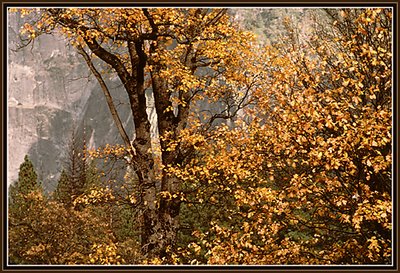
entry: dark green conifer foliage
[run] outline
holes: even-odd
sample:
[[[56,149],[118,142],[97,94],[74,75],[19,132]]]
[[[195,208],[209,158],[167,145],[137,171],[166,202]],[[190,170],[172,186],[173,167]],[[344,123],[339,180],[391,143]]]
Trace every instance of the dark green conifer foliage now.
[[[70,182],[69,184],[70,179],[65,170],[63,169],[54,195],[56,200],[62,203],[66,204],[70,204],[71,202],[71,195],[69,194],[70,190]]]
[[[17,188],[20,193],[26,194],[34,190],[38,189],[39,184],[38,184],[36,171],[35,170],[33,164],[29,158],[27,154],[24,159],[24,162],[20,165]]]
[[[68,148],[67,160],[64,167],[65,167],[62,172],[54,195],[55,199],[67,206],[72,206],[74,200],[80,195],[84,193],[87,188],[96,183],[97,174],[94,162],[90,162],[87,158],[86,133],[84,128],[83,130],[82,137],[78,137],[78,133],[74,130],[72,133],[70,142]]]
[[[40,189],[40,186],[38,182],[38,177],[33,165],[27,154],[25,156],[24,161],[20,166],[19,170],[18,179],[15,184],[10,186],[9,190],[10,202],[13,203],[17,202],[18,198],[31,192]]]
[[[14,184],[9,187],[8,222],[9,224],[9,232],[13,232],[16,227],[26,228],[30,226],[24,222],[28,214],[30,213],[31,203],[28,196],[37,192],[43,194],[43,190],[41,186],[38,182],[38,177],[33,165],[33,164],[27,155],[25,155],[24,162],[20,165],[18,179]],[[11,251],[16,255],[10,256],[9,263],[21,263],[23,260],[21,253]],[[13,247],[16,248],[27,243],[27,237],[17,242],[12,242]],[[11,244],[10,239],[8,244]]]

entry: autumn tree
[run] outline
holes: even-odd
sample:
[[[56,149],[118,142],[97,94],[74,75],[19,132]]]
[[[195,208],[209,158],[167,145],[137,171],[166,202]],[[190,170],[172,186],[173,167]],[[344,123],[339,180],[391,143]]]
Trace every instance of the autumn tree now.
[[[61,175],[60,182],[63,187],[58,187],[58,201],[50,199],[44,195],[43,190],[37,180],[37,175],[32,163],[26,155],[24,161],[20,166],[19,178],[15,185],[10,186],[10,201],[8,209],[8,226],[9,264],[116,264],[124,262],[123,257],[131,258],[129,256],[117,253],[118,249],[113,233],[109,232],[111,227],[106,215],[99,215],[94,207],[85,207],[79,211],[75,210],[72,203],[69,189],[70,177],[64,171]]]
[[[234,203],[225,209],[230,211],[228,217],[213,216],[209,230],[198,229],[193,234],[192,250],[182,254],[214,264],[389,264],[392,259],[391,237],[392,231],[392,203],[391,190],[392,180],[391,92],[392,88],[391,9],[341,9],[326,11],[332,20],[319,16],[313,32],[309,33],[310,39],[299,39],[299,34],[287,19],[285,22],[288,31],[282,43],[266,47],[262,57],[269,64],[264,73],[264,86],[252,94],[257,100],[257,112],[251,111],[246,112],[253,118],[251,123],[242,123],[241,129],[232,130],[222,127],[209,138],[208,145],[199,146],[200,157],[189,166],[171,169],[194,187],[195,200],[219,203],[224,197],[217,194],[223,190]]]
[[[39,191],[36,190],[24,195],[24,202],[9,213],[9,231],[8,235],[9,241],[9,260],[10,264],[43,264],[47,265],[54,264],[119,264],[124,262],[123,257],[117,253],[118,245],[112,233],[108,232],[110,226],[108,221],[97,214],[89,207],[79,211],[73,210],[54,200],[50,200]]]
[[[138,242],[123,233],[132,234],[132,228],[136,224],[127,211],[118,203],[114,202],[114,198],[109,192],[100,187],[97,173],[90,171],[95,166],[89,165],[86,176],[85,187],[80,189],[82,193],[76,196],[70,196],[71,192],[77,192],[71,190],[71,178],[64,170],[61,174],[58,187],[55,193],[56,198],[45,196],[39,185],[29,190],[14,193],[9,209],[8,220],[9,260],[10,264],[96,264],[117,264],[126,263],[133,264],[142,262],[144,258],[141,254]],[[31,165],[24,162],[21,166],[21,177],[27,177],[27,173],[34,173],[33,169],[25,167]],[[97,202],[79,202],[86,197]],[[132,224],[131,229],[126,228],[128,224]],[[123,221],[132,221],[127,223]]]
[[[256,73],[250,69],[255,56],[252,51],[253,36],[234,27],[225,9],[185,9],[151,8],[133,9],[108,8],[104,9],[92,8],[48,8],[33,12],[27,8],[20,11],[30,16],[31,21],[24,26],[25,39],[28,43],[43,33],[51,33],[64,36],[82,56],[101,87],[124,144],[125,157],[138,178],[138,208],[142,212],[141,239],[143,252],[152,255],[167,256],[167,246],[174,247],[179,224],[180,198],[166,198],[162,196],[178,196],[183,182],[175,176],[167,173],[165,167],[179,165],[190,159],[196,147],[196,140],[190,140],[190,145],[183,145],[180,139],[182,134],[208,130],[217,120],[233,118],[248,102],[246,98],[255,86]],[[109,68],[110,73],[117,75],[126,92],[134,123],[134,136],[124,128],[104,79],[105,75],[101,73],[94,60],[100,61]],[[149,122],[146,111],[146,98],[145,93],[148,88],[153,93],[157,115],[158,140],[153,145]],[[218,108],[210,109],[200,118],[200,101],[210,104],[225,105],[224,109]]]
[[[311,255],[319,260],[334,263],[390,263],[391,256],[391,211],[392,207],[391,194],[391,168],[392,162],[391,145],[391,92],[392,88],[391,17],[391,9],[361,9],[353,10],[325,10],[331,19],[325,27],[317,24],[315,36],[310,39],[309,56],[299,47],[297,58],[287,51],[293,66],[308,72],[303,76],[297,69],[294,75],[298,76],[298,82],[294,77],[289,80],[285,77],[290,87],[285,101],[287,106],[295,116],[291,117],[287,111],[273,116],[283,121],[288,118],[293,120],[290,130],[298,128],[296,138],[289,141],[296,152],[280,158],[290,162],[293,166],[285,171],[292,174],[291,186],[295,195],[295,190],[304,191],[304,198],[312,204],[308,209],[298,212],[299,223],[308,238],[317,236],[318,242],[310,246],[316,250]],[[332,249],[320,247],[332,244]],[[289,130],[285,128],[286,134],[292,135]],[[298,151],[309,151],[302,154]],[[281,100],[280,105],[286,104]],[[313,221],[306,221],[311,217]]]

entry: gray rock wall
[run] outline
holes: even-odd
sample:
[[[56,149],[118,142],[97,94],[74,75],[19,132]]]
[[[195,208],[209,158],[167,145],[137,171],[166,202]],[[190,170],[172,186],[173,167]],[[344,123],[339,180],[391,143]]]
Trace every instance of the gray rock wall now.
[[[91,76],[82,58],[67,45],[66,41],[57,36],[45,35],[39,37],[34,44],[14,52],[19,41],[18,32],[23,23],[17,14],[10,14],[8,18],[8,43],[9,47],[8,54],[7,97],[8,101],[7,108],[8,119],[7,126],[8,147],[7,152],[7,165],[8,170],[7,183],[11,183],[17,179],[19,166],[23,161],[25,154],[29,155],[46,190],[51,192],[55,187],[66,156],[66,150],[73,130],[85,127],[91,146],[95,148],[107,143],[119,143],[120,139],[97,81]],[[128,128],[132,131],[133,123],[129,118],[129,109],[124,91],[117,87],[121,84],[117,80],[113,80],[107,79],[115,98],[124,123],[131,124]]]

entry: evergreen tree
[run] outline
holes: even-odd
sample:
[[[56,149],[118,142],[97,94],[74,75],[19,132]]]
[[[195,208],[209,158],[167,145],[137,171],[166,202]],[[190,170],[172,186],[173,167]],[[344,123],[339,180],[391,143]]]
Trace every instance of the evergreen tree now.
[[[66,204],[72,203],[71,202],[71,195],[68,194],[69,190],[70,192],[69,185],[69,177],[66,171],[63,169],[55,191],[55,199],[60,202]]]
[[[20,166],[18,181],[18,192],[26,194],[34,190],[38,189],[37,173],[36,172],[34,168],[33,164],[29,158],[28,155],[25,155],[24,161]]]
[[[25,195],[40,188],[38,181],[38,177],[33,165],[27,154],[25,155],[24,162],[20,165],[18,177],[18,181],[13,185],[10,186],[9,194],[11,203],[15,202],[19,195]]]
[[[54,195],[56,200],[68,206],[71,206],[76,197],[80,196],[88,188],[97,183],[97,170],[94,162],[89,162],[87,158],[86,133],[84,128],[81,138],[77,137],[78,133],[74,131],[72,133],[70,142],[68,148],[67,162],[65,164],[65,168],[62,172]]]
[[[77,138],[77,134],[73,130],[71,142],[69,146],[67,168],[67,173],[69,177],[69,185],[68,189],[72,199],[78,196],[83,193],[83,190],[86,178],[86,168],[87,170],[86,164],[87,164],[85,156],[85,149],[84,140],[83,145]]]
[[[40,184],[38,182],[38,177],[33,165],[31,161],[27,155],[24,157],[24,162],[20,165],[18,179],[14,184],[10,186],[9,191],[9,201],[8,212],[9,228],[9,232],[13,232],[16,226],[22,226],[26,229],[29,225],[25,224],[21,224],[22,220],[26,218],[26,215],[30,213],[31,202],[30,201],[30,197],[37,194],[42,195],[43,191]],[[10,258],[10,263],[19,263],[22,261],[23,257],[17,253]],[[17,248],[22,245],[26,244],[26,240],[24,239],[16,243],[9,239],[9,244],[13,246],[13,248]]]

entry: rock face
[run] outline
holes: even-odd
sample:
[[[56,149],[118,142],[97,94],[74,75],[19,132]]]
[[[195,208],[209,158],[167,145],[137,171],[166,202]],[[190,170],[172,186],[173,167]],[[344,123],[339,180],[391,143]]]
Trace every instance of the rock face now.
[[[64,40],[59,37],[47,35],[40,36],[33,45],[29,45],[21,50],[14,51],[19,41],[18,32],[23,23],[17,14],[10,14],[8,18],[8,41],[9,48],[7,90],[8,103],[7,112],[8,120],[7,124],[8,148],[8,170],[7,183],[11,183],[17,179],[19,166],[23,161],[25,154],[29,155],[39,175],[39,180],[43,183],[45,190],[52,191],[55,187],[66,156],[66,148],[71,138],[72,131],[85,127],[89,145],[93,148],[98,147],[106,143],[120,143],[121,141],[104,98],[96,80],[90,76],[87,67],[80,55],[70,49]],[[129,109],[125,95],[117,79],[107,79],[122,119],[128,126],[128,131],[132,132],[133,124],[129,114]],[[149,107],[149,112],[154,120],[154,111]]]
[[[57,36],[45,35],[40,36],[33,44],[16,51],[19,40],[18,33],[24,22],[17,14],[13,13],[8,15],[8,76],[7,80],[8,116],[7,128],[8,140],[8,169],[7,184],[11,183],[17,179],[19,166],[26,154],[30,156],[46,191],[52,191],[55,187],[66,157],[66,148],[71,138],[72,131],[85,127],[88,144],[92,149],[108,143],[122,143],[109,111],[101,90],[94,77],[90,76],[88,69],[81,56],[68,46],[65,40]],[[282,28],[279,20],[289,14],[296,17],[305,16],[300,9],[295,12],[284,9],[232,9],[233,16],[243,27],[254,30],[260,38],[268,40],[276,36]],[[109,77],[107,80],[122,120],[127,126],[129,132],[133,132],[133,123],[130,113],[128,100],[118,79]],[[156,135],[156,115],[151,94],[147,94],[148,98],[147,102],[149,119],[153,127],[153,135]]]
[[[272,44],[280,41],[281,36],[285,34],[285,27],[284,23],[285,19],[289,19],[293,27],[298,31],[299,39],[307,39],[311,29],[314,24],[312,17],[317,14],[321,15],[323,13],[321,9],[310,9],[293,7],[291,8],[267,8],[234,9],[230,10],[235,21],[239,23],[239,25],[245,29],[250,30],[256,34],[259,41],[264,44]]]

